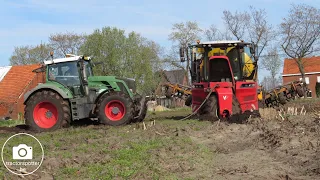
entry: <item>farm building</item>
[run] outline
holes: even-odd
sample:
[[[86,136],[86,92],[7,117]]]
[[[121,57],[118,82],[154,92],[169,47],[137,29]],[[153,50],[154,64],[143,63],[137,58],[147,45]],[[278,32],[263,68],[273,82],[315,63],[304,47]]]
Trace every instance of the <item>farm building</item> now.
[[[44,74],[32,72],[35,69],[40,67],[42,65],[36,64],[34,65],[28,65],[14,66],[0,67],[0,119],[5,118],[19,119],[23,118],[24,108],[23,102],[24,98],[24,94],[29,90],[36,86],[39,83],[45,81]]]
[[[164,88],[162,85],[164,83],[179,84],[187,86],[187,77],[184,70],[173,70],[169,71],[163,70],[165,71],[158,72],[160,76],[161,79],[159,84],[155,92],[155,95],[158,96],[157,100],[157,104],[163,106],[170,108],[168,107],[180,107],[184,106],[184,100],[183,100],[179,98],[169,98],[165,97]]]
[[[320,56],[316,56],[316,57],[303,58],[303,62],[306,78],[306,83],[311,92],[312,97],[316,97],[316,93],[315,89],[317,81],[318,82],[320,82]],[[284,62],[283,72],[282,76],[283,80],[283,84],[293,81],[297,80],[301,80],[301,74],[298,67],[296,63],[293,59],[285,59]]]

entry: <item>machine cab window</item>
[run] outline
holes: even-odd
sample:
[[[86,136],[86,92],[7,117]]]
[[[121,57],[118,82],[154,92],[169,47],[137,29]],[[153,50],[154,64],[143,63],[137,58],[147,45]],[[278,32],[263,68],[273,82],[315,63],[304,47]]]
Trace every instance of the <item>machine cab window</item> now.
[[[237,47],[231,47],[233,48],[228,48],[229,50],[226,55],[227,55],[227,56],[229,60],[233,71],[233,75],[236,81],[237,80],[241,78],[240,66],[240,62],[241,62],[239,58],[240,58],[239,53],[239,51]]]
[[[86,74],[88,77],[93,76],[93,72],[90,64],[88,61],[85,61],[84,63],[86,70]]]
[[[78,69],[77,62],[64,62],[66,63],[62,63],[49,65],[48,78],[50,80],[56,81],[64,85],[69,87],[76,86],[80,86],[80,82],[79,73]]]
[[[255,67],[254,62],[255,64],[255,60],[252,54],[251,55],[250,47],[246,46],[240,49],[240,50],[242,61],[243,72],[243,76],[246,78],[250,78],[248,77],[252,76],[253,71]]]

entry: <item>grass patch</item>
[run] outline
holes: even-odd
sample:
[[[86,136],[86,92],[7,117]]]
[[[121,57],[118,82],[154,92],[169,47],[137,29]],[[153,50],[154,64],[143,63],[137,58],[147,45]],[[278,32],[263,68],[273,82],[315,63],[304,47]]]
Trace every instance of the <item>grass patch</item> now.
[[[3,127],[13,127],[19,125],[24,124],[24,121],[20,120],[15,120],[9,119],[11,120],[1,120],[0,122],[0,126]]]
[[[120,127],[100,126],[73,127],[52,132],[34,134],[40,141],[44,147],[45,155],[45,159],[41,167],[36,174],[41,174],[41,172],[48,172],[56,179],[184,179],[186,178],[197,179],[199,173],[206,169],[211,172],[210,166],[214,153],[204,145],[200,145],[189,137],[188,133],[205,128],[209,122],[203,122],[195,120],[188,120],[182,121],[163,118],[180,113],[183,115],[189,113],[186,109],[181,109],[171,114],[171,112],[157,112],[156,126],[151,127],[147,126],[147,130],[137,129],[136,125],[118,126]],[[0,168],[0,177],[4,177],[4,173],[7,179],[15,179],[17,177],[8,173],[2,165]],[[0,142],[4,142],[11,134],[0,134]],[[29,145],[29,140],[25,136],[19,139]],[[192,172],[197,170],[197,172],[187,175],[183,175],[184,172]],[[158,130],[162,135],[154,133]],[[5,152],[8,157],[10,152]]]

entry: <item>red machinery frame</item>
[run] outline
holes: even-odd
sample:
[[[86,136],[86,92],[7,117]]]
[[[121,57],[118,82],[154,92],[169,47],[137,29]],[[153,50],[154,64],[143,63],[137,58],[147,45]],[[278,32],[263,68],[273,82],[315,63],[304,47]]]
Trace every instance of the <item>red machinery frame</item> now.
[[[191,90],[192,94],[192,112],[198,111],[198,110],[203,101],[205,101],[209,93],[215,94],[217,98],[218,110],[217,115],[224,118],[233,115],[232,109],[233,105],[233,102],[237,100],[240,106],[241,113],[248,112],[252,112],[258,109],[258,99],[256,94],[258,86],[256,82],[248,82],[240,80],[235,82],[232,69],[229,58],[226,56],[212,56],[208,61],[213,61],[218,59],[227,61],[228,65],[231,75],[231,82],[205,82],[201,81],[200,83],[194,83]],[[234,100],[233,99],[236,97],[236,99]]]

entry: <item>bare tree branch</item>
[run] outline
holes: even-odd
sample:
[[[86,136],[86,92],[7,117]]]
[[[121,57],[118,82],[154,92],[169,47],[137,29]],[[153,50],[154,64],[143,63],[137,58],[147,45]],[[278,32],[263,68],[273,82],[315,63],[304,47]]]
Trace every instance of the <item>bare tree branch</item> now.
[[[270,72],[270,76],[272,83],[275,88],[276,84],[276,75],[278,74],[282,63],[280,58],[276,47],[270,47],[272,48],[268,49],[267,56],[264,56],[261,63],[263,68]]]
[[[174,43],[177,42],[179,47],[184,47],[187,57],[186,73],[188,82],[189,85],[189,80],[190,60],[188,52],[189,51],[188,44],[190,44],[196,41],[196,40],[200,40],[200,34],[202,31],[202,29],[198,26],[197,22],[193,22],[189,21],[185,23],[178,23],[174,24],[172,28],[172,32],[169,36],[169,40],[173,41]],[[173,65],[177,67],[181,66],[175,63],[170,64]]]
[[[260,57],[263,51],[268,45],[269,42],[275,38],[275,33],[274,33],[272,25],[268,24],[267,19],[267,14],[265,10],[263,9],[258,9],[258,10],[251,6],[250,7],[250,21],[247,27],[248,27],[249,36],[251,40],[251,41],[258,45],[257,54],[258,58]]]
[[[61,33],[51,34],[49,38],[49,42],[50,44],[54,49],[57,56],[63,57],[67,54],[78,54],[79,51],[81,46],[84,44],[85,40],[85,35],[73,33],[74,32],[68,32],[64,33]]]
[[[223,17],[222,17],[226,25],[229,30],[237,39],[238,40],[242,39],[244,36],[246,31],[246,27],[249,23],[250,19],[250,15],[246,12],[240,13],[236,11],[233,15],[229,10],[225,10],[224,12],[223,10]]]
[[[319,42],[320,34],[320,10],[314,7],[302,4],[298,5],[293,5],[289,12],[288,17],[283,19],[280,28],[280,32],[282,36],[282,43],[281,47],[286,54],[293,59],[294,59],[299,68],[303,80],[305,83],[305,77],[304,64],[302,60],[305,57],[313,54],[316,50],[315,45]]]

